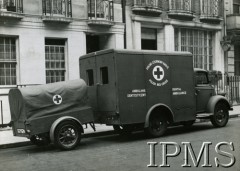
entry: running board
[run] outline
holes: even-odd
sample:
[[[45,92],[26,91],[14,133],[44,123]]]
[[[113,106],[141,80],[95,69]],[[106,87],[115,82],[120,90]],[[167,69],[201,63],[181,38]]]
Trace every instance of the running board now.
[[[197,114],[196,118],[201,119],[209,119],[212,115],[213,117],[213,113],[201,113]]]

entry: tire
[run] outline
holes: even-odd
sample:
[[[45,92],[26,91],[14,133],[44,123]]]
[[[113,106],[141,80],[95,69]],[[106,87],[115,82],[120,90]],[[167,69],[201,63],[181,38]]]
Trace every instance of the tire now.
[[[187,121],[183,122],[183,126],[186,128],[190,128],[195,122],[195,120],[189,120],[191,121]]]
[[[30,139],[30,140],[34,145],[41,146],[46,146],[50,144],[50,140],[49,136],[33,135]]]
[[[159,137],[163,135],[166,132],[168,123],[166,117],[163,116],[153,115],[151,117],[150,115],[149,122],[149,127],[145,128],[145,132],[147,135],[147,136],[155,138],[155,137]]]
[[[130,125],[122,125],[124,126],[117,125],[113,125],[113,128],[116,133],[120,135],[130,135],[132,133],[133,129],[134,128]]]
[[[224,127],[228,122],[229,118],[229,114],[227,105],[225,103],[219,102],[221,103],[217,103],[214,110],[214,115],[210,118],[211,122],[214,125],[212,126],[219,127]]]
[[[81,130],[80,128],[75,122],[71,121],[63,121],[65,122],[61,122],[56,128],[54,134],[54,144],[58,147],[63,150],[71,150],[75,148],[79,143],[81,139]]]

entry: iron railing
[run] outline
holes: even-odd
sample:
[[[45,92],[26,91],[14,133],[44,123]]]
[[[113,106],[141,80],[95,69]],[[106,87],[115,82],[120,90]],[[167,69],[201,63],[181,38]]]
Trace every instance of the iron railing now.
[[[201,14],[202,16],[211,17],[222,17],[223,15],[223,0],[201,0],[200,6]]]
[[[164,0],[134,0],[134,2],[133,6],[134,6],[149,7],[162,9],[163,2],[162,1]]]
[[[193,4],[192,0],[169,0],[169,9],[170,11],[174,11],[189,12],[193,12]]]
[[[42,1],[43,3],[42,2],[43,10],[43,14],[47,16],[62,16],[71,18],[72,16],[72,4],[71,0],[44,0]]]
[[[0,0],[0,10],[3,11],[9,11],[14,12],[23,13],[23,0]]]
[[[113,1],[107,0],[88,0],[88,17],[89,19],[98,20],[104,20],[113,21],[114,19],[114,5]]]
[[[217,94],[224,94],[226,98],[231,102],[229,103],[236,104],[240,104],[240,76],[229,76],[226,74],[212,74],[214,75],[210,75],[210,81],[211,83],[214,87]]]

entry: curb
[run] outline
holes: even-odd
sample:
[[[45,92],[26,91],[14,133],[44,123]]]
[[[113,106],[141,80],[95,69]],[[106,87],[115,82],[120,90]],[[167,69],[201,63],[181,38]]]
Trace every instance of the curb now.
[[[13,148],[26,146],[33,145],[30,141],[25,141],[23,142],[17,142],[13,143],[5,144],[0,145],[0,149],[2,149]]]
[[[2,149],[13,148],[26,146],[33,145],[30,141],[26,141],[24,142],[20,142],[5,144],[0,145],[0,149]],[[114,130],[107,130],[109,131],[96,132],[85,134],[84,133],[83,138],[97,137],[100,136],[112,135],[114,134]],[[199,119],[199,120],[195,122],[198,123],[207,122],[210,120],[208,119]],[[230,118],[235,118],[240,117],[240,114],[233,114],[228,117]]]
[[[197,119],[196,122],[197,123],[207,122],[211,120],[207,119]],[[235,118],[240,117],[240,114],[231,114],[233,115],[229,115],[229,120],[231,118]]]
[[[3,144],[0,145],[0,149],[4,149],[11,148],[22,147],[24,146],[35,145],[31,143],[30,140],[28,142],[26,137],[26,141],[22,142],[17,142],[13,143]],[[96,132],[84,134],[83,137],[84,138],[96,137],[101,136],[112,135],[114,134],[114,130],[110,130],[108,131]]]

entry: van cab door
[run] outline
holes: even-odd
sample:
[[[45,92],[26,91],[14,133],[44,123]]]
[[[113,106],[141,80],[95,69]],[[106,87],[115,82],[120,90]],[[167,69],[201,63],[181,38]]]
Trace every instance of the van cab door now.
[[[201,113],[206,111],[206,107],[211,96],[213,96],[214,90],[214,89],[209,83],[208,75],[206,71],[196,71],[195,74],[195,86],[196,94],[197,98],[196,99],[197,113]]]

